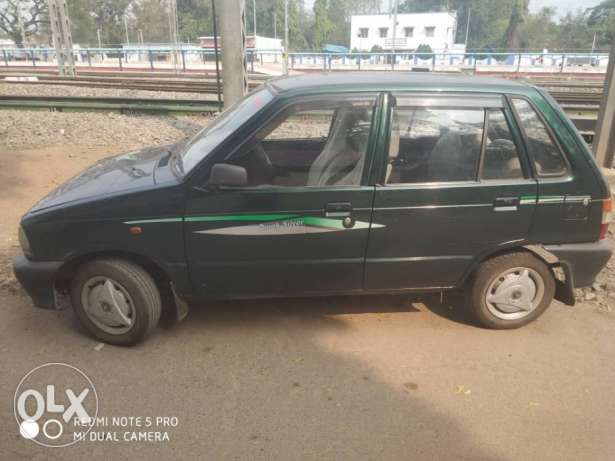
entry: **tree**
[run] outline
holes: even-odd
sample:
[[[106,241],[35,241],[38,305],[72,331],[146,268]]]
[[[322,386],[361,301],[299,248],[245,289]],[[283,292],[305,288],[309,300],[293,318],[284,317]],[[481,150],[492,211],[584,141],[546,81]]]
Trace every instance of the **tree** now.
[[[542,49],[557,48],[557,39],[558,27],[554,20],[556,13],[554,8],[546,7],[534,14],[528,15],[527,20],[522,24],[520,33],[523,38],[521,42],[521,47],[528,49]]]
[[[610,46],[615,40],[615,0],[605,0],[593,8],[588,9],[588,24],[597,34],[597,46]]]
[[[36,35],[49,23],[48,14],[48,6],[46,0],[0,0],[0,30],[4,32],[18,46],[22,46],[23,42],[22,27],[23,33],[27,39]]]
[[[211,0],[177,0],[178,16],[178,22],[179,24],[178,31],[181,41],[190,42],[196,42],[200,36],[213,35],[213,29],[211,7]]]
[[[528,14],[529,0],[515,0],[512,4],[512,8],[507,29],[506,29],[504,41],[503,45],[509,49],[519,49],[521,46],[521,28]]]
[[[313,8],[314,14],[314,23],[312,43],[313,47],[317,49],[322,49],[325,43],[327,43],[330,33],[334,30],[335,26],[329,19],[329,0],[315,0]]]

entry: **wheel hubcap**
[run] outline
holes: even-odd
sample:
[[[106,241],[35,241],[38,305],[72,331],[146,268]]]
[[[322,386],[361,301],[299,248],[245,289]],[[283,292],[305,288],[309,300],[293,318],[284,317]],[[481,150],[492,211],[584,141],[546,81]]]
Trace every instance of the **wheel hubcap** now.
[[[486,301],[489,311],[495,316],[501,319],[508,320],[518,319],[527,316],[539,305],[543,298],[544,292],[544,282],[541,276],[531,268],[517,267],[505,271],[493,279],[486,292]]]
[[[90,278],[83,286],[81,296],[82,304],[89,319],[98,327],[105,332],[116,335],[123,334],[129,331],[134,326],[134,304],[130,295],[124,287],[113,279],[102,276]]]

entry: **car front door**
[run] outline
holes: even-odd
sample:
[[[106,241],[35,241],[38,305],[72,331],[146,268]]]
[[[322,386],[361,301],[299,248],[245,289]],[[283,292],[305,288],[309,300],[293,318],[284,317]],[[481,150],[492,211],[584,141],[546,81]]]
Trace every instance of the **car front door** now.
[[[374,187],[366,186],[381,106],[380,98],[374,94],[364,95],[332,95],[303,98],[289,102],[243,143],[214,162],[231,164],[246,170],[247,184],[241,187],[212,190],[202,187],[190,189],[184,225],[188,260],[193,287],[200,296],[245,296],[357,290],[362,288],[365,252],[370,225]]]
[[[374,227],[368,243],[365,284],[367,289],[442,288],[455,286],[479,257],[508,247],[523,245],[527,237],[536,204],[537,185],[531,174],[526,155],[510,109],[501,95],[433,95],[413,96],[400,94],[390,97],[389,112],[390,139],[388,157],[382,164],[375,195],[373,219]]]

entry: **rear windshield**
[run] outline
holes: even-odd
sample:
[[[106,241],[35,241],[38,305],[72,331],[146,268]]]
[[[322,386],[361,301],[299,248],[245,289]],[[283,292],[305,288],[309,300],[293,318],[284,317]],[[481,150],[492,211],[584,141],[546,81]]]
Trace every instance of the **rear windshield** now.
[[[191,170],[217,146],[240,127],[244,123],[269,103],[274,98],[268,87],[264,86],[249,94],[224,111],[211,123],[197,134],[186,146],[182,154],[182,164],[184,172],[187,173]]]

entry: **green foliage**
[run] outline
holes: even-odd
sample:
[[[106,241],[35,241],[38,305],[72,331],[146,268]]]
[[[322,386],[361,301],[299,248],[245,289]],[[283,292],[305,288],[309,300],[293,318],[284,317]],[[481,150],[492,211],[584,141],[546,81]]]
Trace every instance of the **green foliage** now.
[[[330,33],[334,30],[335,26],[329,18],[329,0],[315,0],[313,8],[314,14],[314,24],[312,42],[313,47],[317,49],[322,49],[323,45],[327,43]]]
[[[456,42],[464,42],[467,22],[470,16],[468,49],[495,50],[551,49],[556,50],[590,50],[595,35],[597,48],[607,48],[615,39],[615,0],[604,0],[593,8],[565,15],[557,22],[554,9],[545,8],[536,13],[528,13],[528,0],[401,0],[398,12],[456,11],[458,20]],[[103,45],[116,45],[125,42],[124,18],[127,18],[130,43],[138,43],[140,30],[146,43],[169,42],[168,0],[67,0],[72,26],[73,41],[77,44],[95,46],[98,42],[96,30],[100,30]],[[314,0],[312,10],[306,10],[303,0],[288,0],[288,19],[291,50],[322,49],[324,44],[330,43],[348,46],[350,37],[350,19],[353,14],[380,12],[382,0]],[[199,36],[213,34],[211,11],[211,0],[177,0],[180,41],[196,43]],[[284,0],[256,0],[257,34],[263,36],[284,38]],[[48,41],[47,0],[19,0],[29,5],[25,31],[29,37],[39,41]],[[0,33],[20,43],[21,35],[14,17],[17,0],[0,0]],[[246,28],[248,36],[253,33],[253,1],[246,0]],[[38,4],[38,10],[30,9]]]
[[[416,53],[423,54],[429,54],[433,53],[433,50],[430,45],[426,44],[421,44],[417,47],[416,52]]]
[[[383,49],[380,45],[374,44],[376,45],[373,45],[370,51],[373,53],[382,52],[383,50]]]

